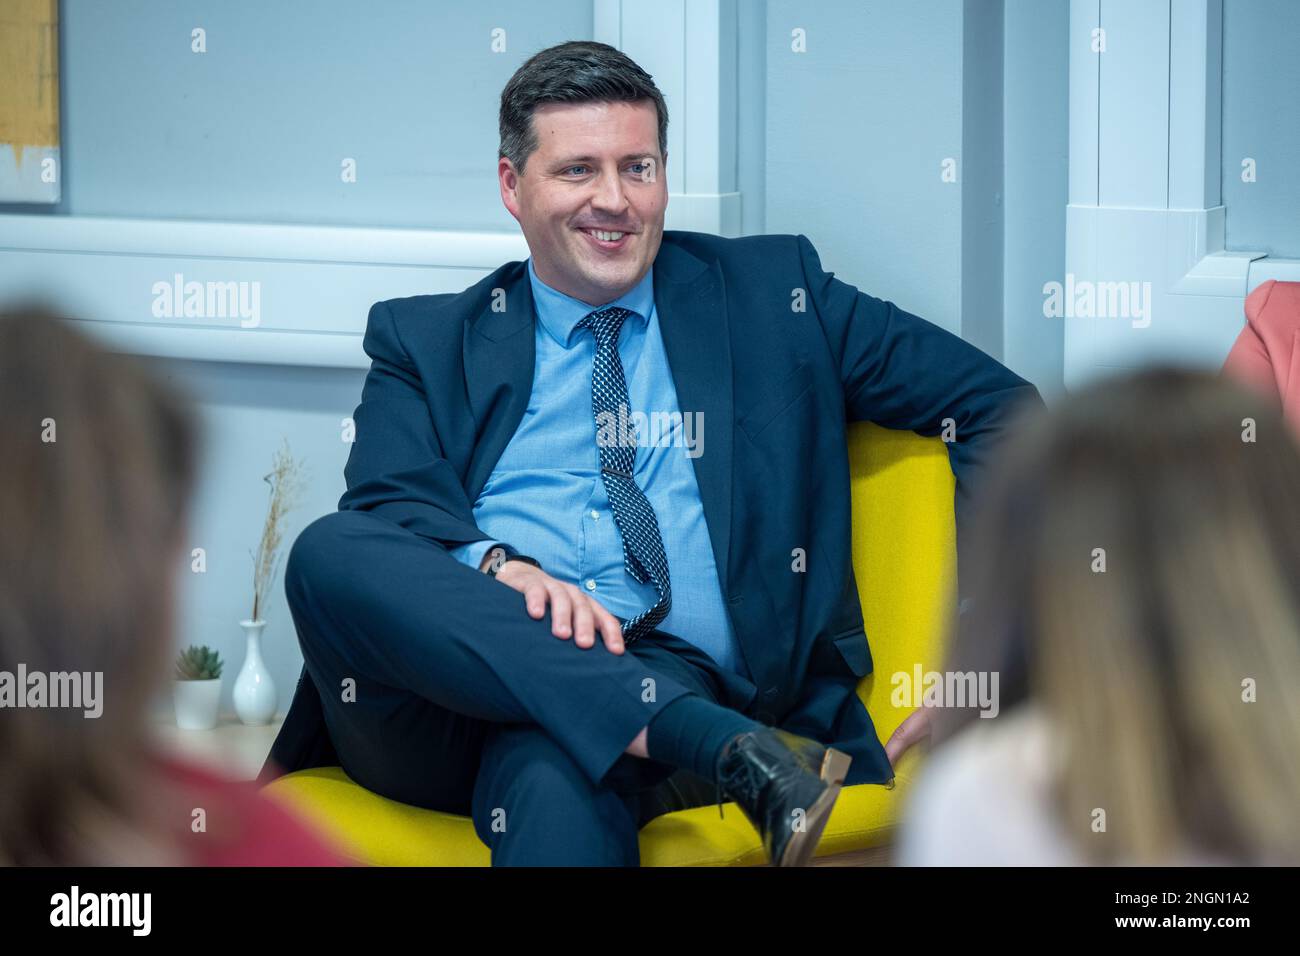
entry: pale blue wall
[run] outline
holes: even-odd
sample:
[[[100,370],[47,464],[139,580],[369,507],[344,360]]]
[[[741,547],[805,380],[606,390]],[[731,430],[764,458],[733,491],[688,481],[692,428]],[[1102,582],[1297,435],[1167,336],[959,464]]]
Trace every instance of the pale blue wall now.
[[[817,246],[824,266],[844,280],[962,335],[1033,382],[1049,397],[1062,391],[1062,326],[1042,316],[1042,283],[1062,277],[1068,152],[1068,0],[930,0],[837,0],[809,6],[793,0],[770,0],[768,7],[767,232],[805,232]],[[940,163],[949,156],[959,161],[957,183],[943,182]],[[805,29],[808,53],[791,52],[791,30]]]
[[[342,440],[340,420],[353,414],[365,375],[361,371],[190,361],[156,360],[157,371],[190,393],[198,405],[205,434],[203,460],[193,501],[189,545],[205,549],[207,570],[203,575],[180,571],[178,644],[205,643],[219,650],[226,661],[223,688],[225,708],[230,709],[233,683],[244,656],[244,635],[237,622],[252,615],[252,551],[257,548],[266,514],[269,487],[262,481],[283,438],[287,439],[296,458],[305,463],[308,480],[304,500],[286,521],[284,540],[290,543],[311,519],[335,510],[345,487],[342,472],[350,446]],[[279,575],[263,618],[267,620],[262,650],[279,692],[281,710],[287,708],[302,660]]]
[[[495,174],[498,140],[496,118],[501,88],[519,65],[537,49],[592,33],[591,3],[587,0],[462,2],[317,0],[224,0],[221,4],[164,0],[63,0],[64,150],[69,209],[73,214],[506,230],[516,225],[499,201]],[[345,185],[339,174],[344,156],[358,161],[358,182]],[[207,53],[190,52],[190,30],[206,28]],[[506,30],[507,52],[491,52],[491,30]]]
[[[1227,209],[1226,224],[1228,249],[1261,250],[1280,257],[1300,258],[1300,4],[1294,0],[1224,0],[1223,117],[1223,198]],[[1242,159],[1249,157],[1257,161],[1257,182],[1242,182]]]
[[[1003,274],[1005,231],[1002,194],[1004,185],[1003,0],[964,0],[962,23],[962,142],[960,170],[962,225],[960,277],[961,336],[1001,361],[1006,346],[1003,340],[1004,306]]]
[[[960,331],[962,184],[941,182],[941,162],[946,156],[960,160],[962,148],[962,0],[915,3],[899,0],[838,0],[813,4],[790,0],[769,0],[768,11],[767,232],[805,233],[819,250],[823,267],[859,288],[954,331]],[[807,53],[791,51],[791,30],[806,30]]]
[[[1004,214],[1003,281],[1004,309],[1004,363],[1036,384],[1047,398],[1063,393],[1064,343],[1061,321],[1043,317],[1044,283],[1064,280],[1066,211],[1068,196],[1068,0],[1007,0],[1005,8],[1004,136],[1003,151]]]

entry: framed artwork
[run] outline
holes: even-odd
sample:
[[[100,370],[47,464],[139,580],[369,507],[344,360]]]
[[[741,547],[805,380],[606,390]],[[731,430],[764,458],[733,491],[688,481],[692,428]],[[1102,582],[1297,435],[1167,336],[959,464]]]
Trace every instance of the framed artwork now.
[[[60,199],[59,125],[58,0],[6,0],[0,7],[0,202],[55,203]]]

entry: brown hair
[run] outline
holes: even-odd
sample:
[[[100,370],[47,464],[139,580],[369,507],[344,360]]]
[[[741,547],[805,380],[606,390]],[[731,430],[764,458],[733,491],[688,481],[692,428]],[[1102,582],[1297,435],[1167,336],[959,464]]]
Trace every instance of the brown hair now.
[[[652,102],[656,109],[659,147],[661,162],[667,153],[668,110],[662,94],[651,77],[626,54],[610,45],[594,41],[569,41],[541,50],[522,64],[507,83],[501,95],[499,113],[499,157],[508,158],[521,176],[524,172],[527,160],[538,147],[538,138],[532,115],[538,106],[550,103],[621,102]]]
[[[103,673],[101,716],[88,719],[81,708],[0,708],[0,764],[6,777],[0,789],[0,862],[13,864],[114,863],[136,861],[170,862],[162,849],[151,855],[149,843],[168,844],[159,831],[188,832],[188,812],[180,806],[159,814],[168,799],[165,788],[145,770],[150,751],[147,707],[169,672],[172,587],[195,471],[196,427],[183,396],[148,374],[140,360],[108,353],[61,318],[38,306],[0,313],[0,434],[4,440],[0,507],[0,670]]]
[[[1023,421],[999,465],[975,528],[972,606],[957,627],[947,667],[952,671],[999,670],[1003,714],[1025,700],[1041,706],[1059,742],[1056,816],[1083,856],[1096,862],[1158,863],[1205,854],[1240,863],[1300,862],[1300,693],[1300,452],[1277,412],[1236,386],[1205,372],[1156,369],[1092,386],[1035,421]],[[935,717],[935,741],[941,742],[972,721],[975,712],[944,708]],[[1106,810],[1105,833],[1093,832],[1094,811]],[[1246,701],[1249,683],[1257,687],[1257,702]]]

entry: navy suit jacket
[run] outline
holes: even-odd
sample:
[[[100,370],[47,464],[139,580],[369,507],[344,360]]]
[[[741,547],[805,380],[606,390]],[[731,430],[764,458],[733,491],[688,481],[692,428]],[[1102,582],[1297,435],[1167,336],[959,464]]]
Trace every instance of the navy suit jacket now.
[[[996,439],[1021,400],[1041,401],[1034,387],[959,337],[853,287],[823,270],[813,245],[804,236],[770,235],[731,239],[693,232],[664,231],[653,274],[656,308],[681,410],[703,414],[704,451],[693,462],[726,606],[756,685],[744,709],[756,719],[838,746],[854,758],[847,783],[885,782],[893,773],[855,686],[873,668],[851,561],[850,479],[845,424],[859,419],[935,437],[952,418],[957,439],[947,445],[956,481],[959,551],[974,485]],[[425,295],[377,303],[371,310],[363,346],[373,360],[356,414],[356,440],[345,468],[346,490],[338,508],[371,510],[446,549],[488,537],[474,522],[472,505],[525,412],[533,381],[535,315],[526,263],[510,262],[459,294]],[[335,762],[310,676],[304,674],[261,779],[289,770]],[[806,554],[806,571],[792,571],[795,548]]]

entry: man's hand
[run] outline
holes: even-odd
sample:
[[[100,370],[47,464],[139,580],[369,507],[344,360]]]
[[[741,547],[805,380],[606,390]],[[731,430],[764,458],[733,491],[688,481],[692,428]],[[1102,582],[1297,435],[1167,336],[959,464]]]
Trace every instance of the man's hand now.
[[[594,646],[596,630],[600,630],[606,648],[614,654],[623,654],[625,647],[619,620],[601,605],[574,585],[559,581],[538,568],[521,561],[507,561],[496,574],[497,580],[524,594],[529,615],[535,619],[543,618],[548,602],[551,606],[552,632],[555,637],[566,640],[572,635],[578,647],[587,648]]]
[[[893,733],[885,746],[886,753],[892,767],[896,766],[899,759],[910,747],[931,735],[930,710],[926,707],[921,707],[908,716]]]

